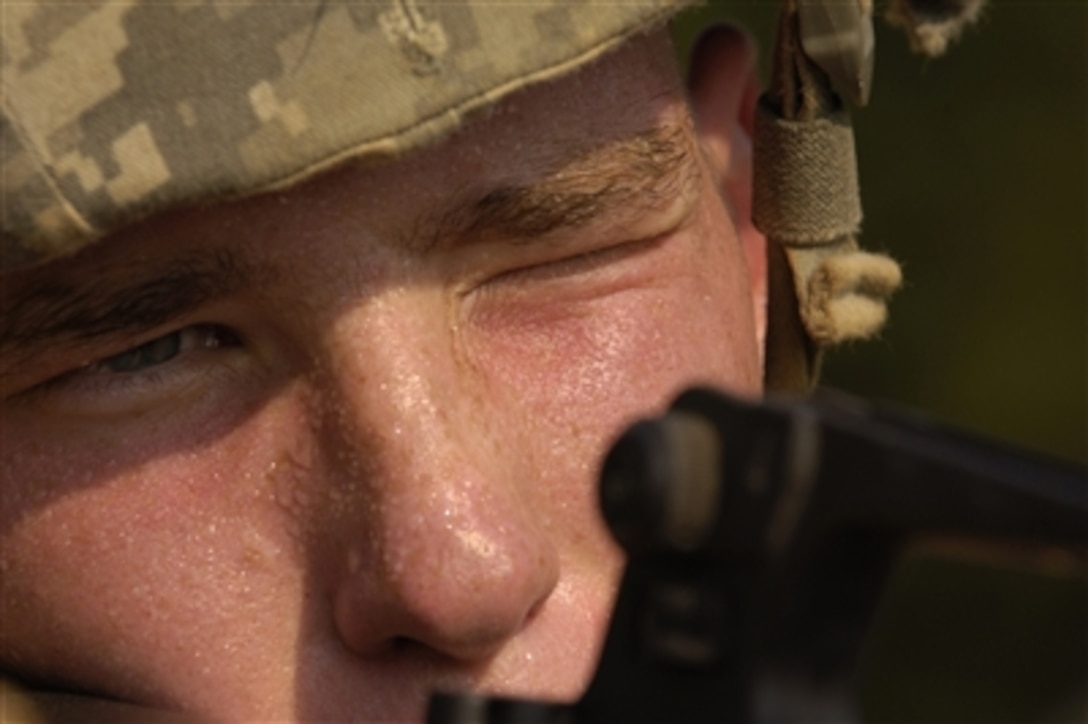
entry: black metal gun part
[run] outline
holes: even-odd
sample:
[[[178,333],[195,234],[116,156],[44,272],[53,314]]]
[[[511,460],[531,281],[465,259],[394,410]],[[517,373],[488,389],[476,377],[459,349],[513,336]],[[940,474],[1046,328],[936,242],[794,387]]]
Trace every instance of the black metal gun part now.
[[[937,425],[925,419],[881,410],[839,393],[825,393],[805,402],[747,402],[704,389],[684,393],[665,416],[635,424],[614,445],[603,466],[600,485],[601,509],[607,524],[629,558],[597,672],[583,698],[574,704],[537,703],[462,694],[437,694],[428,712],[431,724],[526,724],[530,722],[774,722],[857,721],[857,661],[889,571],[906,541],[920,534],[951,535],[986,541],[1054,546],[1083,561],[1088,555],[1088,471]]]

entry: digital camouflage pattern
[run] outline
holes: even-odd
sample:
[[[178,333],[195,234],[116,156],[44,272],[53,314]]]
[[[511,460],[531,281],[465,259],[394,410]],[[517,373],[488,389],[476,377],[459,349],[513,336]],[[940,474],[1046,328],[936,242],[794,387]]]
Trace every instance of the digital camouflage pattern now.
[[[447,134],[469,113],[522,86],[563,73],[593,58],[690,0],[625,0],[621,2],[574,2],[570,0],[183,0],[88,0],[78,3],[55,0],[2,0],[0,23],[3,113],[0,123],[2,227],[0,266],[9,269],[72,252],[124,225],[161,210],[206,199],[246,195],[293,183],[351,157],[394,155]]]

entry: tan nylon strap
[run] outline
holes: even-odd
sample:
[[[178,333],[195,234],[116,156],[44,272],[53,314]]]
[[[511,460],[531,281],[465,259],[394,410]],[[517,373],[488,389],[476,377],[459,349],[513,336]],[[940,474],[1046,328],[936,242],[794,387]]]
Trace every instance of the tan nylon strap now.
[[[765,161],[756,166],[753,193],[754,222],[765,234],[779,242],[790,245],[806,245],[827,243],[844,236],[856,234],[860,226],[862,212],[859,194],[853,135],[848,114],[842,110],[810,121],[790,121],[780,117],[763,101],[757,108],[755,126],[756,155]]]
[[[766,347],[765,386],[770,392],[807,393],[818,377],[821,352],[826,345],[875,334],[886,320],[886,300],[902,281],[898,265],[891,258],[859,251],[855,238],[862,218],[853,136],[849,120],[827,77],[802,51],[796,0],[787,0],[779,23],[772,85],[758,105],[754,141],[755,175],[753,197],[753,220],[768,239],[769,310]]]
[[[809,390],[817,377],[820,359],[817,348],[808,336],[800,319],[798,304],[789,262],[782,247],[773,243],[768,243],[768,300],[764,379],[766,391],[776,393],[801,394]]]

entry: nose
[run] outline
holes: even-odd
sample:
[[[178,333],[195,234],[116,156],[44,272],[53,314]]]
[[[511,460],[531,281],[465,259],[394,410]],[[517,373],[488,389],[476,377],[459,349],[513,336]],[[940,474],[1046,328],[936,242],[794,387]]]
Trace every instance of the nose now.
[[[531,472],[522,468],[516,426],[503,424],[515,409],[502,404],[478,369],[459,360],[447,326],[433,329],[405,322],[414,316],[405,312],[381,335],[342,335],[331,378],[337,380],[324,420],[328,460],[355,501],[347,521],[339,521],[339,572],[334,586],[333,611],[337,632],[349,649],[364,658],[419,645],[454,660],[478,662],[488,660],[531,622],[558,582],[559,557],[534,509]]]

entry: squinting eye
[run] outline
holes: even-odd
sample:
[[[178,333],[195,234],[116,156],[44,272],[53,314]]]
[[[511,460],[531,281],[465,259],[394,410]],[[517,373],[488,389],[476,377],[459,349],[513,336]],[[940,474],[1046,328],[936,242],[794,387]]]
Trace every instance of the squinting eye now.
[[[222,327],[210,325],[200,325],[182,329],[152,340],[144,344],[94,363],[91,367],[94,371],[120,373],[130,373],[139,372],[169,362],[183,352],[198,349],[212,349],[239,343],[237,337],[230,331]]]
[[[229,327],[213,324],[195,324],[159,336],[120,352],[74,368],[17,394],[17,398],[24,403],[40,405],[42,410],[65,415],[105,417],[135,414],[161,406],[165,409],[183,399],[184,395],[212,389],[209,385],[222,384],[224,379],[219,372],[239,369],[238,364],[244,364],[245,341]]]
[[[120,373],[136,371],[168,361],[177,355],[181,349],[181,335],[180,331],[162,337],[135,348],[101,361],[97,365],[107,370]]]

